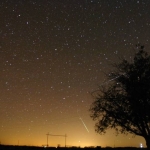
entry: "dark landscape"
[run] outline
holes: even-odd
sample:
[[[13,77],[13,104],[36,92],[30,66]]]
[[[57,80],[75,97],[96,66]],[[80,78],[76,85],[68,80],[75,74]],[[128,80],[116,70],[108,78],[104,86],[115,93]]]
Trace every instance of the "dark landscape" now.
[[[72,146],[73,147],[44,147],[30,146],[20,146],[6,145],[0,145],[0,150],[37,150],[48,149],[52,149],[50,150],[55,149],[71,149],[69,150],[74,149],[102,149],[107,150],[111,149],[120,150],[126,150],[130,149],[135,150],[135,149],[137,150],[141,149],[139,150],[143,149],[143,150],[148,148],[143,148],[129,147],[114,147],[116,148],[110,147],[99,147],[101,146],[93,147],[94,146],[88,147],[82,147],[84,148]]]

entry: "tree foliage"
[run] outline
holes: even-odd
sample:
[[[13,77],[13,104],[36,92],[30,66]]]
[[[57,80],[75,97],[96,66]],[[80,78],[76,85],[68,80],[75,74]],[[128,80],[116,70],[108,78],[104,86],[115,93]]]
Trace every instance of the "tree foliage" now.
[[[132,62],[130,62],[124,59],[123,58],[121,62],[114,65],[115,68],[113,72],[109,73],[107,76],[109,81],[111,80],[110,84],[104,86],[100,86],[98,91],[94,92],[94,100],[89,110],[91,113],[91,118],[96,121],[95,127],[95,131],[101,134],[105,133],[108,128],[113,128],[119,133],[129,133],[140,136],[144,137],[146,141],[147,147],[150,147],[150,57],[146,51],[144,51],[144,46],[141,46],[137,53],[136,53]]]

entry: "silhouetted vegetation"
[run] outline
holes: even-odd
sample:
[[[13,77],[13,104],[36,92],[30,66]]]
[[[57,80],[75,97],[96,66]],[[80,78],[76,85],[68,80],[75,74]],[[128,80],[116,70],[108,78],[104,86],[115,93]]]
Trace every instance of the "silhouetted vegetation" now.
[[[52,149],[56,150],[56,149],[56,147],[49,147],[45,148],[43,147],[29,146],[19,146],[5,145],[0,145],[0,150],[54,150]],[[136,150],[141,149],[141,148],[131,147],[119,147],[113,148],[109,147],[101,148],[100,146],[94,147],[83,147],[85,148],[78,147],[72,146],[74,147],[61,147],[57,148],[58,149],[67,149],[67,150],[71,149],[69,150],[74,149],[94,149],[92,150],[97,149],[101,149],[108,150],[112,149],[119,150],[129,150],[127,149],[131,150],[129,149]],[[146,148],[142,148],[144,150]]]
[[[150,148],[150,57],[146,51],[144,51],[144,46],[137,45],[138,47],[138,51],[135,55],[132,61],[127,61],[126,59],[122,59],[120,63],[113,64],[114,71],[106,75],[110,84],[100,86],[98,91],[95,91],[93,95],[94,101],[90,107],[91,117],[93,120],[97,121],[95,125],[95,131],[101,134],[105,133],[108,128],[114,128],[117,133],[129,133],[140,136],[144,137],[146,141],[147,147]]]

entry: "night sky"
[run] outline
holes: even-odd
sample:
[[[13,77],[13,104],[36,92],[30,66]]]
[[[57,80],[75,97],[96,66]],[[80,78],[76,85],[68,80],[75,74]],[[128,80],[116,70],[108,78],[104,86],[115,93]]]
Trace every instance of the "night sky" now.
[[[145,140],[141,137],[134,137],[131,135],[116,135],[114,130],[108,130],[105,135],[100,135],[95,132],[94,126],[95,122],[91,119],[89,109],[93,99],[90,93],[98,88],[99,85],[108,83],[104,75],[112,69],[110,64],[114,62],[118,62],[120,56],[130,60],[135,52],[135,45],[138,43],[145,45],[145,51],[150,51],[150,0],[1,0],[0,3],[0,92],[0,144],[29,145],[41,146],[47,144],[47,133],[55,135],[67,135],[66,142],[66,146],[103,146],[134,146],[139,147],[141,142],[145,147]],[[48,143],[50,146],[65,145],[65,138],[62,136],[49,136]]]

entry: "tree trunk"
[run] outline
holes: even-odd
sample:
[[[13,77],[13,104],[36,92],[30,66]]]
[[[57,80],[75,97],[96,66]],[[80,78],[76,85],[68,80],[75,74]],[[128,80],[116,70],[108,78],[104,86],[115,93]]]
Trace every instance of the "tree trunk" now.
[[[148,137],[145,137],[147,148],[150,149],[150,136],[146,136]]]

